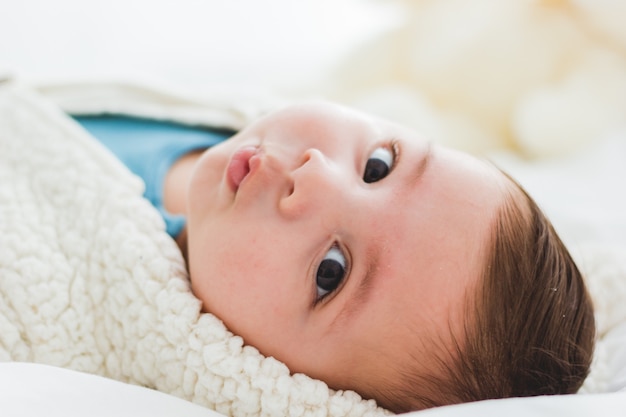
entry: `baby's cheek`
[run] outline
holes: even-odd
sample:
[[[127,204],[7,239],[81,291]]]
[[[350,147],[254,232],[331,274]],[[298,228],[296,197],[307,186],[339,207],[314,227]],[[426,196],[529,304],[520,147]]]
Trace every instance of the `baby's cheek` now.
[[[230,279],[229,275],[222,273],[217,265],[213,264],[207,259],[199,259],[195,260],[192,258],[189,262],[189,266],[191,286],[191,290],[196,298],[202,302],[202,308],[204,312],[209,312],[219,317],[220,319],[225,320],[225,316],[229,315],[229,306],[236,298],[237,290]]]

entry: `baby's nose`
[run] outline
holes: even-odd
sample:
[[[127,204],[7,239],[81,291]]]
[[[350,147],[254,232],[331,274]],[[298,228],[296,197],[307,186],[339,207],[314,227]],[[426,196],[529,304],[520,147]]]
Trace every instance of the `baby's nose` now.
[[[282,213],[288,217],[293,218],[306,215],[321,214],[323,210],[336,206],[339,202],[340,173],[335,163],[322,152],[315,148],[310,148],[303,152],[295,167],[290,173],[291,185],[291,192],[281,199],[279,206]]]

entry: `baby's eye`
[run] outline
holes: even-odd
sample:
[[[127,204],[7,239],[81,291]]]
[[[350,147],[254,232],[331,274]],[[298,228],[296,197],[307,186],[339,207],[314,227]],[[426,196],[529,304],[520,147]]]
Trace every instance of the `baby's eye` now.
[[[373,183],[381,180],[387,176],[393,165],[394,156],[391,150],[385,147],[379,147],[372,152],[366,164],[363,177],[364,183]]]
[[[316,302],[337,289],[346,275],[346,260],[344,255],[340,249],[336,246],[332,246],[325,255],[318,268],[316,276],[317,296]]]

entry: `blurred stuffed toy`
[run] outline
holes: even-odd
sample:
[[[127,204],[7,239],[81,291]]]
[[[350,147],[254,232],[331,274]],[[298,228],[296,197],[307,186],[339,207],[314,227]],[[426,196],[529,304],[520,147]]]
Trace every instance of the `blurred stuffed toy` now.
[[[440,142],[478,153],[497,148],[512,148],[530,156],[547,156],[578,149],[626,124],[626,1],[618,0],[429,0],[397,0],[403,11],[404,21],[391,31],[370,41],[345,59],[331,78],[327,96],[412,126]]]

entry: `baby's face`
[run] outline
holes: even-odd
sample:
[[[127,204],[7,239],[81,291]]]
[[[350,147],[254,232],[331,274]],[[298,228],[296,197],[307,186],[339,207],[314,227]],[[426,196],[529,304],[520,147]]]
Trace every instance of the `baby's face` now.
[[[406,359],[434,340],[448,340],[449,330],[460,330],[464,296],[475,288],[481,271],[492,220],[503,197],[504,177],[493,167],[466,154],[431,145],[416,134],[380,120],[333,105],[316,103],[290,107],[264,118],[227,141],[207,151],[197,163],[189,188],[188,213],[188,258],[193,291],[203,302],[204,309],[219,316],[232,331],[265,354],[285,362],[293,372],[302,372],[327,382],[331,387],[356,389],[367,395],[367,384],[377,377],[392,377]]]

